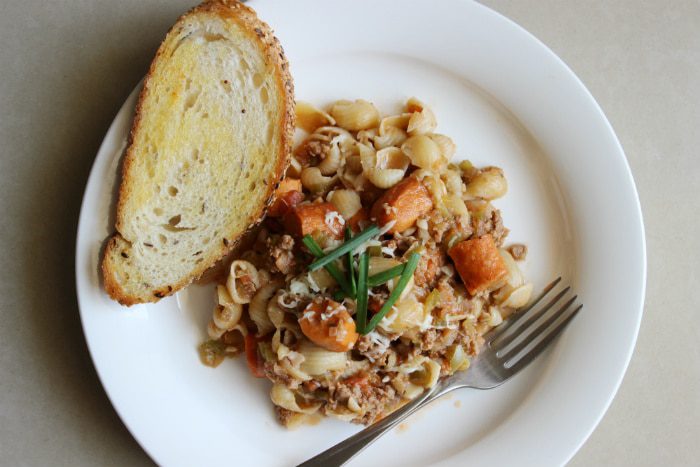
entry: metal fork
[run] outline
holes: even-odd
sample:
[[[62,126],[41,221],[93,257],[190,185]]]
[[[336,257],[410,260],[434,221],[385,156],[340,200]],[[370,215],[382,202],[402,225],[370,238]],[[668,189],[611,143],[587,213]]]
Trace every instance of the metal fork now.
[[[528,308],[518,313],[485,335],[484,347],[466,372],[459,372],[450,377],[440,381],[432,388],[378,422],[301,464],[297,467],[322,467],[343,465],[378,438],[413,413],[434,400],[456,389],[467,387],[478,389],[491,389],[505,382],[532,362],[555,338],[579,311],[583,305],[575,305],[577,296],[568,299],[564,298],[571,293],[570,287],[555,291],[561,280],[560,276],[547,286]],[[563,302],[559,309],[553,310]]]

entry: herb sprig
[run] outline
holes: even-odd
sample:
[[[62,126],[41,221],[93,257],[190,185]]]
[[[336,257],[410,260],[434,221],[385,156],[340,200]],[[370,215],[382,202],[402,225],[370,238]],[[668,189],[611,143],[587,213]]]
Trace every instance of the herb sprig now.
[[[334,263],[327,263],[324,267],[339,285],[344,293],[350,296],[353,295],[353,290],[342,273]],[[324,252],[310,235],[305,235],[302,240],[305,245],[316,258],[324,258]]]
[[[345,228],[345,242],[334,250],[326,254],[309,234],[303,237],[303,242],[309,250],[317,259],[309,267],[309,271],[315,271],[322,267],[326,269],[336,281],[340,287],[333,295],[334,300],[341,300],[347,297],[354,298],[356,302],[356,310],[355,317],[357,331],[361,334],[366,334],[372,331],[396,303],[408,284],[418,264],[420,257],[418,253],[414,252],[410,255],[407,262],[396,266],[371,276],[368,275],[369,267],[369,253],[365,250],[359,257],[357,272],[354,265],[354,250],[371,238],[379,233],[379,229],[376,225],[372,225],[353,238],[350,228]],[[399,276],[397,284],[380,310],[367,323],[368,311],[369,289],[386,283]],[[334,262],[342,258],[345,260],[345,266],[347,278]]]

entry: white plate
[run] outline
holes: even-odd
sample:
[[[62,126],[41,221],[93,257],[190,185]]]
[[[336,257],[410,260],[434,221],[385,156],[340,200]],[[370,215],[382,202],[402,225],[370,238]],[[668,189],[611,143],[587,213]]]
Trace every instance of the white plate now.
[[[459,155],[476,163],[503,166],[511,186],[507,197],[497,203],[511,232],[510,240],[526,242],[531,250],[524,270],[539,288],[560,273],[574,286],[586,306],[552,350],[509,383],[494,391],[462,391],[411,418],[406,426],[386,435],[355,460],[352,465],[557,465],[570,459],[596,426],[615,394],[633,349],[642,313],[646,267],[643,225],[635,186],[618,139],[597,104],[576,76],[549,50],[520,27],[480,4],[464,1],[380,1],[252,1],[262,18],[275,28],[291,62],[298,98],[320,104],[339,98],[367,97],[387,113],[413,94],[430,104],[438,117],[439,131],[455,138]],[[114,180],[135,104],[136,89],[114,120],[95,161],[84,196],[77,241],[77,287],[84,330],[95,365],[111,401],[133,435],[158,463],[168,465],[293,465],[358,431],[359,427],[332,420],[290,432],[277,425],[267,394],[268,383],[250,378],[241,360],[229,360],[215,370],[200,365],[196,348],[203,339],[212,304],[210,287],[192,287],[157,304],[123,308],[108,299],[100,285],[98,271],[100,247],[112,229]]]

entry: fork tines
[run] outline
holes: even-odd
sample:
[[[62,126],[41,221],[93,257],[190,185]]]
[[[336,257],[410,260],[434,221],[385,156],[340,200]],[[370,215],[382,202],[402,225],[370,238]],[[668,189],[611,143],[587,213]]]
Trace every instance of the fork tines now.
[[[510,374],[515,374],[539,355],[564,328],[583,306],[575,304],[578,295],[567,298],[571,291],[570,287],[559,288],[561,276],[546,287],[528,308],[519,312],[490,333],[485,336],[487,345],[494,351],[496,357]]]

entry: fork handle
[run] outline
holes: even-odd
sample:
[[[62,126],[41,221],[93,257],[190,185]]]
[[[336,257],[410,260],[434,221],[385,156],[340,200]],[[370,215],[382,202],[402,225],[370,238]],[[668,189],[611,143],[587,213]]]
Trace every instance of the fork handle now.
[[[296,467],[316,467],[339,466],[343,465],[382,435],[416,411],[444,393],[442,386],[440,383],[413,400],[376,423],[364,429],[353,436],[341,442],[303,463]]]

